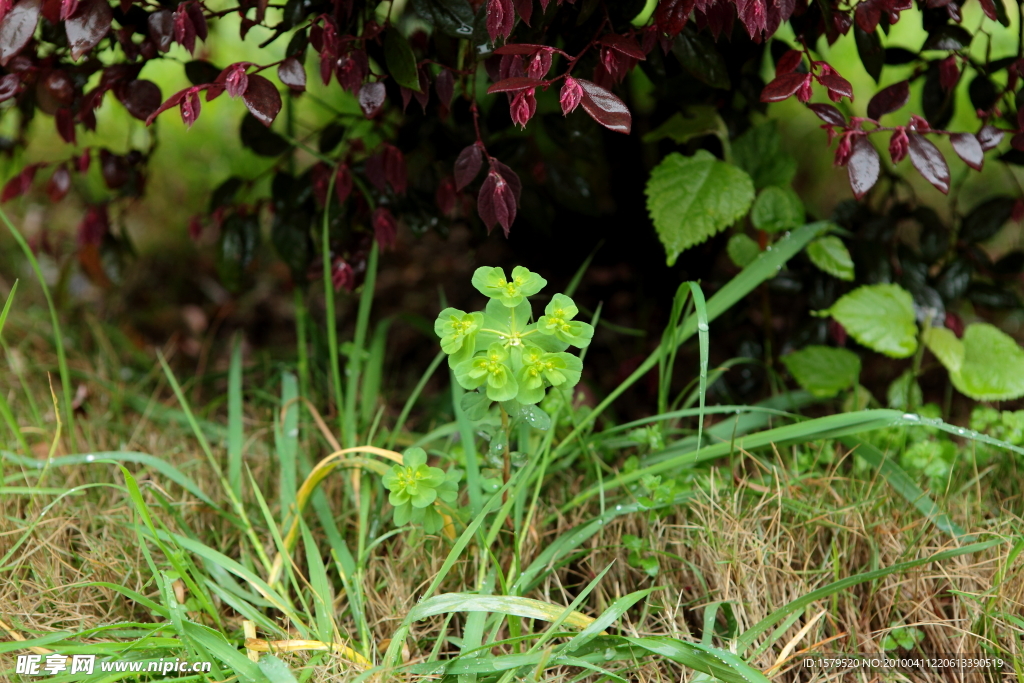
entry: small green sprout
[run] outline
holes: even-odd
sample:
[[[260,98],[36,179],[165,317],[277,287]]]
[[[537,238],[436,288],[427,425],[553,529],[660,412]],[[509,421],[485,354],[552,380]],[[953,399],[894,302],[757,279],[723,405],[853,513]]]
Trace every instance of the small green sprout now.
[[[458,492],[458,483],[461,473],[455,470],[446,473],[439,468],[426,465],[427,455],[423,448],[413,447],[403,453],[403,465],[394,465],[383,477],[383,487],[390,491],[389,501],[395,508],[394,519],[395,525],[402,526],[410,522],[424,525],[426,533],[436,533],[444,527],[445,521],[435,504],[440,501],[450,504],[455,502]]]

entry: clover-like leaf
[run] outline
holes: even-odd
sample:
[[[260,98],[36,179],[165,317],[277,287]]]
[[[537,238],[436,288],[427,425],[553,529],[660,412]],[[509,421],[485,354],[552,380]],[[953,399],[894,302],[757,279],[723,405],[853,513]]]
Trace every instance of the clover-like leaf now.
[[[571,320],[578,313],[578,309],[570,297],[563,294],[555,294],[551,301],[545,309],[545,315],[540,318],[537,323],[537,330],[543,334],[554,336],[562,341],[582,349],[589,345],[594,333],[593,327],[586,323]]]
[[[472,279],[473,286],[484,295],[498,300],[507,307],[514,308],[523,302],[525,298],[536,294],[548,283],[545,279],[522,266],[517,266],[513,269],[511,278],[506,278],[504,271],[498,267],[481,267],[476,270]]]
[[[448,365],[452,366],[472,356],[475,351],[477,333],[483,324],[484,317],[482,313],[476,312],[468,314],[455,308],[446,308],[439,315],[434,325],[434,330],[440,339],[440,344],[443,351],[450,356]]]

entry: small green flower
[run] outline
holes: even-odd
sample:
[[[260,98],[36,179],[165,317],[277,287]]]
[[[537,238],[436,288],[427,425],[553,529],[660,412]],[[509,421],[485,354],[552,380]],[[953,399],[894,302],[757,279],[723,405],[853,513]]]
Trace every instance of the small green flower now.
[[[539,403],[544,397],[547,384],[543,373],[544,367],[541,362],[545,352],[540,348],[532,345],[524,348],[521,358],[522,366],[517,374],[517,381],[519,385],[519,392],[516,398],[520,403],[527,405]]]
[[[551,301],[545,309],[545,315],[538,320],[537,327],[540,332],[547,335],[552,335],[564,342],[580,348],[588,346],[594,334],[594,329],[590,324],[572,320],[579,312],[571,298],[563,294],[555,294]]]
[[[427,458],[425,451],[420,448],[409,448],[403,455],[403,466],[394,465],[383,477],[383,486],[390,491],[389,501],[396,509],[396,523],[401,524],[405,522],[398,522],[399,510],[409,504],[414,508],[424,508],[432,504],[438,497],[438,489],[446,480],[445,472],[439,468],[427,466],[426,462]],[[410,511],[406,510],[403,514],[407,515]]]
[[[482,326],[484,317],[482,313],[476,312],[468,314],[455,308],[446,308],[439,315],[434,325],[435,334],[439,337],[442,350],[450,356],[448,365],[452,366],[472,356],[475,351],[477,332]]]
[[[511,279],[507,279],[502,269],[498,267],[481,267],[476,270],[472,279],[473,286],[485,296],[499,300],[505,307],[514,308],[523,302],[525,298],[536,294],[548,283],[545,279],[521,266],[517,266],[513,269]]]
[[[487,397],[494,401],[504,401],[513,399],[518,392],[518,385],[509,364],[510,358],[508,351],[499,343],[492,343],[486,351],[460,363],[455,368],[455,376],[460,385],[471,390],[485,384]]]
[[[580,380],[582,369],[582,362],[577,356],[564,352],[557,353],[546,353],[539,359],[538,364],[545,379],[553,386],[564,386],[570,388],[576,385]]]

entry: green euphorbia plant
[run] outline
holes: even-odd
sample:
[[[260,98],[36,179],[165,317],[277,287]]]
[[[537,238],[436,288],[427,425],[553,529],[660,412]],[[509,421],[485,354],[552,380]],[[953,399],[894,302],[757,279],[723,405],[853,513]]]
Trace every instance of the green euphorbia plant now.
[[[394,465],[383,477],[383,487],[390,491],[389,501],[394,508],[394,521],[396,525],[403,526],[408,523],[422,524],[426,533],[436,533],[444,527],[445,520],[438,508],[438,502],[454,504],[458,493],[458,483],[461,473],[453,469],[447,473],[439,468],[427,466],[427,454],[422,448],[414,447],[403,452],[403,465]]]

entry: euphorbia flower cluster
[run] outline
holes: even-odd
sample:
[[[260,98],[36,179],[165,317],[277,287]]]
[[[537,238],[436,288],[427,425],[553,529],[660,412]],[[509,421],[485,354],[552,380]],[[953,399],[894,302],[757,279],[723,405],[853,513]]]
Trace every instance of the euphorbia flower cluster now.
[[[591,341],[594,331],[592,325],[574,319],[579,312],[571,297],[556,293],[536,322],[528,298],[538,294],[547,283],[543,278],[519,265],[508,279],[501,268],[480,267],[475,273],[472,282],[475,288],[490,299],[484,312],[466,313],[453,307],[443,310],[435,323],[435,330],[459,384],[469,390],[481,389],[488,399],[501,402],[514,401],[525,406],[540,403],[549,387],[573,388],[580,380],[582,363],[578,357],[565,351],[568,347],[585,348]]]

